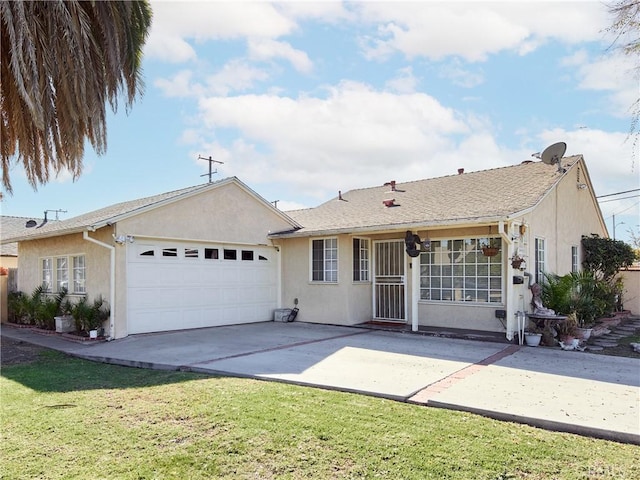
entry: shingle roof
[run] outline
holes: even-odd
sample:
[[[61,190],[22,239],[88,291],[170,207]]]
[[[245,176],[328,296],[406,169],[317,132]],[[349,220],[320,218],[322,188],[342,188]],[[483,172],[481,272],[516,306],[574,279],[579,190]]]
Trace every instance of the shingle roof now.
[[[396,184],[396,191],[392,191],[389,185],[354,190],[341,194],[342,200],[337,197],[314,208],[285,212],[304,227],[300,230],[280,233],[272,236],[303,236],[317,234],[398,229],[406,227],[448,225],[503,219],[523,212],[537,205],[542,199],[562,177],[557,167],[538,162],[525,162],[517,165],[455,175]],[[561,159],[566,171],[583,157],[579,155]],[[382,201],[395,199],[395,206],[387,208]]]
[[[28,232],[28,228],[26,227],[26,223],[31,220],[35,221],[38,226],[42,221],[42,219],[30,217],[0,216],[0,239],[15,237]],[[0,255],[5,256],[18,256],[18,243],[12,242],[0,245]]]
[[[43,225],[35,228],[26,229],[13,235],[3,235],[0,240],[3,244],[8,241],[14,242],[61,235],[80,232],[88,229],[99,228],[164,204],[199,193],[211,188],[215,188],[225,184],[233,182],[269,206],[268,202],[235,177],[229,177],[215,182],[198,185],[139,199],[119,203],[65,220],[59,221],[50,221]],[[290,222],[293,228],[298,226],[286,213],[277,211],[283,218]]]

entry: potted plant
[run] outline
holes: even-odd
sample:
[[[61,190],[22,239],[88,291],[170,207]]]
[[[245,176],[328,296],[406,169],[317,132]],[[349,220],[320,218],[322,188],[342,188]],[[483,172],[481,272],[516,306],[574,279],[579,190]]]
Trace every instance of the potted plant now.
[[[524,332],[524,341],[527,346],[539,346],[541,343],[543,335],[543,329],[536,324],[534,320],[529,320],[527,327]]]
[[[523,257],[521,257],[517,254],[515,254],[511,259],[511,264],[512,268],[516,269],[520,269],[524,270],[526,268],[526,264],[524,264],[525,261]]]
[[[524,343],[525,343],[530,347],[537,347],[542,339],[542,332],[528,330],[524,332]]]
[[[573,313],[568,314],[566,320],[560,322],[554,327],[558,335],[559,341],[566,345],[571,345],[575,341],[579,342],[579,339],[577,338],[578,332],[578,322],[576,312],[571,312]]]

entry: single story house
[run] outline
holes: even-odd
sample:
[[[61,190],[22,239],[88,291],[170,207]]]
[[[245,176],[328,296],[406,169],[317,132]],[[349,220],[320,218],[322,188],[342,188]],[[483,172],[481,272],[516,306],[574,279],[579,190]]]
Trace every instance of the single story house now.
[[[404,183],[388,180],[383,185],[346,192],[314,208],[288,212],[279,211],[235,177],[117,205],[42,227],[18,238],[20,253],[20,290],[27,291],[42,283],[53,292],[65,285],[73,295],[104,295],[113,307],[108,332],[114,339],[138,333],[271,320],[275,308],[300,306],[299,321],[353,325],[375,320],[410,324],[414,331],[423,326],[502,332],[511,340],[516,330],[516,311],[529,311],[529,283],[539,281],[544,272],[564,273],[580,269],[582,235],[608,235],[582,155],[562,158],[559,166],[530,161],[511,166],[448,176]]]

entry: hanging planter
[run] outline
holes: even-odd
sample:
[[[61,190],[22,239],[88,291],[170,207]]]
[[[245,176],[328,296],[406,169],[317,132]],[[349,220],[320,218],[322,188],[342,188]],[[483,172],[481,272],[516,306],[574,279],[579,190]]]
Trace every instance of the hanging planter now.
[[[495,247],[485,246],[487,247],[482,247],[481,250],[484,256],[488,257],[492,257],[497,255],[499,253],[500,249],[501,248]]]
[[[502,247],[502,242],[500,238],[492,238],[491,233],[491,228],[490,226],[488,237],[484,239],[479,245],[480,249],[484,256],[488,257],[492,257],[497,255],[500,251],[501,245]]]
[[[514,255],[511,260],[511,264],[512,268],[517,269],[523,269],[523,271],[526,267],[525,263],[524,258],[521,257],[517,255]]]

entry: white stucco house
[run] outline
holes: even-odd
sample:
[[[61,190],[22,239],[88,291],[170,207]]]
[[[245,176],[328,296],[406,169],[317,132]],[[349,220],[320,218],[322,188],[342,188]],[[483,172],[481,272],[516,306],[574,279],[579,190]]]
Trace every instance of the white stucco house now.
[[[51,224],[7,240],[19,242],[20,290],[27,292],[42,283],[54,291],[64,285],[74,295],[102,295],[110,300],[112,315],[107,331],[114,338],[139,333],[271,320],[275,308],[300,306],[298,321],[347,325],[355,325],[376,320],[409,325],[414,331],[423,326],[502,332],[511,340],[516,329],[515,312],[528,310],[530,295],[528,285],[547,271],[561,274],[580,269],[582,235],[608,235],[582,155],[563,158],[560,167],[529,161],[513,166],[409,182],[382,181],[380,186],[349,191],[315,208],[282,213],[235,177],[121,204]],[[500,249],[492,257],[483,253],[481,246],[489,243]],[[514,255],[525,260],[518,269],[511,264]]]

